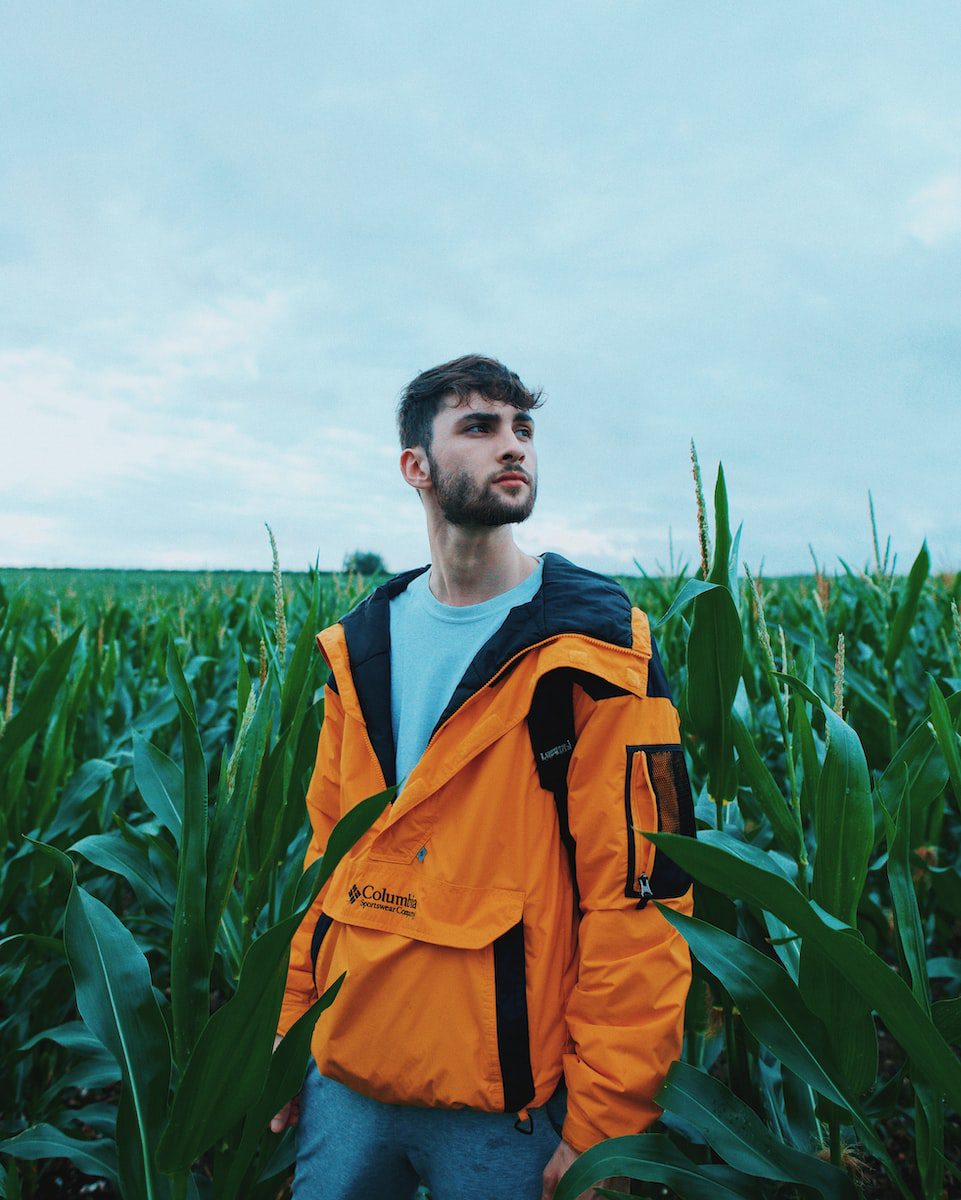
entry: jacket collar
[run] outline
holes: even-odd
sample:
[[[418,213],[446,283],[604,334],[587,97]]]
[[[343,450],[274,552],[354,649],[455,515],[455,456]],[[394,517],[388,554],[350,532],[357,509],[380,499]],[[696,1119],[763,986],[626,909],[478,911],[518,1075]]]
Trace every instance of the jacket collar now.
[[[631,602],[621,586],[607,577],[576,565],[560,555],[549,551],[543,555],[542,584],[531,600],[512,609],[499,629],[481,646],[460,680],[435,727],[435,731],[475,693],[501,675],[504,666],[535,645],[565,633],[579,634],[623,649],[634,645]],[[370,740],[387,785],[395,784],[395,748],[391,721],[389,607],[390,599],[405,589],[414,578],[429,569],[429,565],[397,575],[382,585],[338,622],[343,628],[350,678]],[[345,680],[338,676],[338,663],[330,663],[343,696]],[[323,648],[327,641],[323,633],[317,637]]]

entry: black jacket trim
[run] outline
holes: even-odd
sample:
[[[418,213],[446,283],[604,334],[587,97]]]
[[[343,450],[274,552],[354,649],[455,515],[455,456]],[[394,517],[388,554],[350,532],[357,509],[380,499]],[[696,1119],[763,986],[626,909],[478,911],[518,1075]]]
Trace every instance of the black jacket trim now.
[[[396,783],[395,751],[390,706],[389,600],[408,586],[412,579],[430,568],[425,566],[396,576],[379,587],[342,619],[353,681],[368,734],[388,787]]]
[[[526,988],[526,972],[523,920],[493,941],[496,1024],[499,1060],[504,1090],[504,1111],[516,1112],[523,1108],[533,1099],[535,1092],[531,1065]]]
[[[651,657],[648,670],[647,696],[652,697],[665,697],[673,703],[673,697],[653,634],[651,634]]]
[[[312,935],[310,951],[312,971],[315,975],[316,971],[317,960],[322,942],[332,924],[332,918],[325,913],[321,912]]]

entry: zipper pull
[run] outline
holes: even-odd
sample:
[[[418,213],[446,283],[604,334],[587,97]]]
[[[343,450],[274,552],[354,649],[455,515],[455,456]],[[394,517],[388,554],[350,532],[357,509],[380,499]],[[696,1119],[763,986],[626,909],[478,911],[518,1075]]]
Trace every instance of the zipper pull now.
[[[526,1135],[532,1135],[534,1131],[533,1120],[533,1114],[525,1107],[518,1111],[517,1118],[514,1124],[514,1128],[519,1132]]]
[[[640,890],[640,899],[637,908],[644,908],[649,900],[653,897],[653,892],[648,877],[646,873],[641,873],[638,877],[637,883]]]

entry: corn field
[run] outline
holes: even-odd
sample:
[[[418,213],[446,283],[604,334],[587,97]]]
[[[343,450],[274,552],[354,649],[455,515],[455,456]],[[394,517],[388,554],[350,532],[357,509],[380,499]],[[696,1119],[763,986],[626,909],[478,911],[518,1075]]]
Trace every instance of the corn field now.
[[[335,984],[271,1053],[291,935],[338,859],[381,812],[390,795],[370,797],[338,825],[323,859],[301,875],[308,832],[303,802],[321,724],[324,668],[312,638],[360,599],[371,581],[311,571],[282,579],[275,550],[273,576],[0,571],[0,842],[4,850],[0,904],[0,1197],[119,1196],[127,1200],[265,1200],[284,1195],[293,1168],[294,1130],[272,1135],[267,1122],[301,1086],[313,1024],[337,998]],[[571,1200],[597,1179],[629,1175],[638,1195],[707,1198],[961,1196],[961,809],[961,576],[932,576],[926,545],[900,576],[872,526],[870,568],[816,566],[812,577],[770,580],[738,562],[739,530],[732,536],[721,468],[709,521],[696,466],[701,562],[621,582],[650,616],[681,718],[699,825],[697,841],[651,830],[651,839],[696,879],[694,918],[661,909],[688,941],[694,964],[683,1051],[657,1097],[664,1117],[646,1133],[605,1142],[578,1158],[556,1197]]]

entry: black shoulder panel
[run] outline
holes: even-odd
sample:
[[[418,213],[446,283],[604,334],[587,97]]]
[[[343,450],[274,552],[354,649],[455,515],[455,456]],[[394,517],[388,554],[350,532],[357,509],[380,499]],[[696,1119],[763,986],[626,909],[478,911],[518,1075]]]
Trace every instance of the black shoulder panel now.
[[[647,696],[655,697],[667,697],[673,704],[673,697],[659,653],[653,633],[651,633],[651,648],[652,652],[648,670]]]

